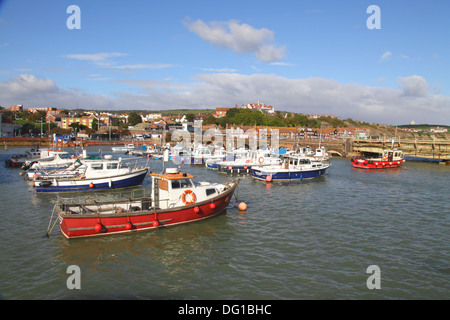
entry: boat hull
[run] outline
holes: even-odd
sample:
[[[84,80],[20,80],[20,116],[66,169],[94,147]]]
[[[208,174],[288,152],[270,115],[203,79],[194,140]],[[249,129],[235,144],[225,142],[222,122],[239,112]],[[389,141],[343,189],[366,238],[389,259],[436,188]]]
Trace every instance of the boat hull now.
[[[257,180],[266,181],[300,181],[304,179],[312,179],[317,178],[324,175],[329,167],[328,165],[317,169],[308,170],[304,170],[282,169],[276,170],[258,169],[252,168],[251,171],[252,177]]]
[[[58,180],[56,184],[50,180],[48,181],[37,182],[35,188],[36,192],[41,193],[64,192],[92,192],[104,190],[118,189],[134,187],[142,185],[145,177],[149,169],[144,169],[132,173],[119,176],[93,179],[80,179]],[[48,182],[52,182],[49,186]]]
[[[59,212],[60,231],[67,239],[77,238],[101,236],[152,230],[158,228],[178,225],[206,219],[217,215],[226,211],[235,189],[237,185],[236,181],[233,186],[225,192],[217,197],[207,201],[174,209],[154,210],[150,208],[149,210],[117,214],[92,214],[88,218],[86,214],[69,214]],[[96,228],[99,223],[100,227]],[[215,204],[212,207],[211,203]]]
[[[351,160],[353,168],[370,169],[383,169],[394,168],[398,167],[403,163],[406,161],[404,160],[405,159],[392,161],[387,161],[371,160],[359,158],[354,158]]]

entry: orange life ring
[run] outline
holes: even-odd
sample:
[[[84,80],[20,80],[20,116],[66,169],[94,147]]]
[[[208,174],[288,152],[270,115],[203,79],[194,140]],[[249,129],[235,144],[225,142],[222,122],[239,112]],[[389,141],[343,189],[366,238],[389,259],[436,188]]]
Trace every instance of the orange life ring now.
[[[195,193],[191,190],[185,190],[182,195],[182,200],[185,205],[189,205],[194,203],[196,201],[196,197]],[[189,194],[190,194],[192,198],[191,202],[186,200],[186,195]]]
[[[382,159],[384,160],[382,161],[387,161],[388,159],[387,155],[383,155]]]
[[[262,156],[258,158],[258,161],[261,165],[264,161],[264,156],[263,158]]]

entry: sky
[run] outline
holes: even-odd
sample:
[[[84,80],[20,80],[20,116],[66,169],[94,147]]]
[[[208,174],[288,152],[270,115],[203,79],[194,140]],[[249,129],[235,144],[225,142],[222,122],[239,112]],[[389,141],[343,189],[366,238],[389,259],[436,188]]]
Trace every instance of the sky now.
[[[22,104],[24,108],[37,107],[77,108],[104,110],[158,110],[188,108],[197,109],[238,106],[259,102],[274,106],[275,110],[309,114],[328,114],[372,123],[393,124],[423,123],[450,125],[450,18],[450,1],[358,0],[276,0],[226,0],[131,0],[127,1],[79,0],[0,0],[0,105],[8,109],[10,105]],[[72,4],[80,9],[73,11]]]

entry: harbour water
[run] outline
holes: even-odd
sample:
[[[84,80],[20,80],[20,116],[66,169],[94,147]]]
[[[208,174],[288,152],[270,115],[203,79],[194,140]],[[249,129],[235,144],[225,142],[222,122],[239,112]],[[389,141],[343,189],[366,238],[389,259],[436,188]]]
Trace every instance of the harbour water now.
[[[333,158],[331,168],[326,175],[317,179],[293,183],[266,183],[255,181],[249,176],[243,176],[236,194],[239,202],[245,201],[249,209],[239,212],[237,200],[233,198],[227,213],[199,222],[146,232],[86,239],[66,240],[55,226],[49,238],[45,236],[56,195],[37,195],[19,175],[20,169],[5,168],[4,161],[11,153],[21,153],[27,149],[10,149],[0,151],[0,244],[0,298],[7,299],[211,299],[217,300],[254,299],[288,300],[293,299],[448,299],[450,292],[450,211],[449,190],[450,166],[408,161],[398,169],[370,171],[352,168],[349,159]],[[197,166],[183,165],[181,170],[191,172],[197,181],[221,182],[236,178]],[[67,267],[77,265],[81,273],[81,289],[69,289]],[[373,275],[366,270],[371,265],[378,265],[380,289],[369,289],[366,282]],[[153,171],[161,171],[162,163],[153,159],[149,164]],[[150,191],[150,179],[146,178],[143,188]],[[104,146],[104,155],[112,149]],[[98,152],[97,147],[87,152]]]

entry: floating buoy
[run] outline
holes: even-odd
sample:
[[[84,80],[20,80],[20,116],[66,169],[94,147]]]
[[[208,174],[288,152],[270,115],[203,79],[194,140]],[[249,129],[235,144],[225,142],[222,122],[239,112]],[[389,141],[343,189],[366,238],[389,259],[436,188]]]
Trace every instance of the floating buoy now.
[[[272,180],[272,176],[271,175],[267,175],[266,177],[266,181],[269,182],[273,181]]]
[[[152,227],[158,227],[159,225],[159,221],[157,220],[155,220],[152,225],[154,226]]]
[[[247,207],[246,203],[242,202],[238,205],[239,210],[244,211],[248,208]]]
[[[128,230],[132,229],[132,224],[129,222],[127,222],[125,226],[125,229]]]
[[[210,203],[210,208],[213,209],[215,208],[215,204],[214,203]]]
[[[198,206],[195,206],[197,207],[193,207],[195,208],[193,209],[195,213],[199,213],[200,210]]]
[[[94,186],[95,185],[91,182],[89,185],[90,188],[93,188]]]
[[[96,226],[95,224],[95,230],[96,232],[100,232],[102,230],[102,226],[100,222],[97,222]]]

